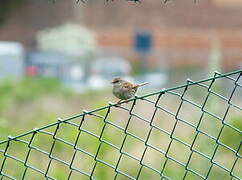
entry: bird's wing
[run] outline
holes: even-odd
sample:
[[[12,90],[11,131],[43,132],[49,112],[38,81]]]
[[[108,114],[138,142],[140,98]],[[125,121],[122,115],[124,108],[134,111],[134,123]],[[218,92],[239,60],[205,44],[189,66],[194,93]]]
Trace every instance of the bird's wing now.
[[[136,84],[131,87],[134,89],[140,87],[138,86],[140,85]]]
[[[124,82],[123,85],[124,90],[125,89],[129,89],[132,88],[132,84],[131,84],[128,82]]]

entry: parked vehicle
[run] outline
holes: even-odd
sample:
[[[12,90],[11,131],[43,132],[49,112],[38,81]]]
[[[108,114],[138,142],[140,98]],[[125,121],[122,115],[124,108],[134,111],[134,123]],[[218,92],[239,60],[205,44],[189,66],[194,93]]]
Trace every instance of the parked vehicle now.
[[[24,49],[21,43],[17,42],[14,42],[0,41],[0,79],[8,78],[15,79],[20,79],[24,74],[24,53],[25,55]]]
[[[167,75],[163,72],[149,72],[151,73],[146,73],[135,78],[136,82],[142,83],[143,82],[149,82],[149,84],[143,88],[148,88],[154,90],[160,90],[165,87],[166,83],[167,83],[168,79]]]
[[[110,86],[111,79],[118,76],[125,77],[126,79],[130,79],[130,77],[129,75],[131,70],[131,66],[128,60],[125,59],[120,57],[101,57],[103,58],[98,58],[91,63],[90,70],[90,76],[88,79],[88,83],[89,87],[94,88],[101,88],[108,87],[109,84]]]
[[[40,51],[36,51],[28,54],[27,57],[26,69],[26,73],[29,77],[30,76],[53,77],[58,79],[66,86],[75,90],[79,91],[83,91],[84,84],[84,76],[85,78],[84,68],[70,57],[65,54],[57,52]]]

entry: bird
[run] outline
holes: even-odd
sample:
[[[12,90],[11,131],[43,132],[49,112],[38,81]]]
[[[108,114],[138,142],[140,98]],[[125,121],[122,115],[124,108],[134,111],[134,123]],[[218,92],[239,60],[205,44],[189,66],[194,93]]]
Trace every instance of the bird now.
[[[120,99],[117,104],[120,104],[123,100],[127,100],[135,96],[135,92],[136,93],[138,88],[140,87],[148,84],[148,82],[146,82],[139,84],[134,84],[123,79],[119,77],[114,77],[111,83],[113,84],[113,88],[112,92],[114,96],[115,96],[119,99]]]

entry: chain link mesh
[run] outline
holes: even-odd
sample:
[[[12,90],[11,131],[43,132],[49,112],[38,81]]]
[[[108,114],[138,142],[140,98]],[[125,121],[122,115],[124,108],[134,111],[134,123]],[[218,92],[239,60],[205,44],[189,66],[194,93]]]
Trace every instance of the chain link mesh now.
[[[91,111],[87,111],[66,119],[60,119],[56,122],[15,137],[9,136],[7,140],[0,142],[0,179],[109,179],[227,179],[242,179],[241,143],[242,137],[241,127],[242,121],[242,70],[223,74],[215,73],[214,77],[199,81],[187,80],[186,84],[143,96],[138,96],[119,106],[111,103],[107,106]]]

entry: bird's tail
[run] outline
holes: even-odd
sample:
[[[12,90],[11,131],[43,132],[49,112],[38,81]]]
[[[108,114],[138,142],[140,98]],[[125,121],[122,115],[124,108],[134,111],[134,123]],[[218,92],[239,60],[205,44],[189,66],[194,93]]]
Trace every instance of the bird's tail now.
[[[142,83],[138,85],[139,87],[149,84],[148,82],[143,82],[145,83]]]
[[[145,83],[138,84],[135,86],[133,87],[136,88],[147,85],[148,84],[150,83],[147,82],[143,82]]]

